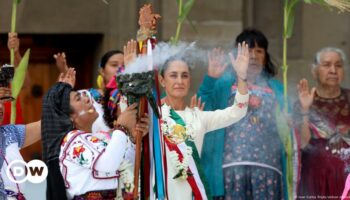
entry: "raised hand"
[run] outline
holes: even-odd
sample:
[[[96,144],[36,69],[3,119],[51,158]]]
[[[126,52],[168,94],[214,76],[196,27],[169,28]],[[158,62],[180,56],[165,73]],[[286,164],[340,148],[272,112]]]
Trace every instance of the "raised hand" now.
[[[8,41],[7,45],[9,50],[13,49],[14,51],[14,67],[17,67],[19,64],[22,58],[22,57],[19,51],[20,45],[20,41],[17,33],[10,32],[9,34],[8,32]]]
[[[60,73],[66,73],[69,67],[68,67],[65,53],[63,51],[62,53],[58,53],[53,55],[53,57],[54,57],[56,61],[56,65]]]
[[[20,42],[18,38],[17,33],[13,33],[11,32],[9,33],[8,34],[8,41],[7,45],[9,50],[14,49],[14,52],[18,52],[19,50]]]
[[[246,80],[247,76],[247,72],[249,63],[249,47],[247,43],[243,42],[242,44],[240,43],[239,42],[238,47],[237,55],[236,59],[232,53],[229,54],[231,62],[232,65],[239,79],[244,80]]]
[[[301,112],[303,112],[305,113],[309,111],[310,106],[311,106],[315,95],[316,89],[315,87],[310,90],[309,89],[308,81],[306,79],[302,79],[301,81],[300,79],[298,86],[297,85],[298,93],[299,100],[301,104]]]
[[[197,95],[193,95],[195,96],[192,96],[191,101],[190,108],[195,108],[196,106],[199,110],[203,110],[205,105],[205,102],[202,103],[201,101],[201,97],[197,99]]]
[[[227,66],[227,65],[224,52],[219,48],[215,48],[210,52],[208,54],[208,74],[209,76],[214,78],[218,78],[222,75],[225,70]]]
[[[117,124],[124,126],[130,131],[134,129],[137,121],[137,108],[136,110],[137,104],[135,103],[129,106],[122,112],[117,117]]]
[[[125,44],[123,48],[124,56],[124,64],[126,67],[136,59],[137,53],[137,42],[135,40],[131,39],[132,40],[128,41],[126,45]]]
[[[74,89],[76,78],[76,72],[74,68],[69,68],[66,73],[61,73],[59,76],[59,77],[58,81],[61,82],[67,83],[71,85]]]

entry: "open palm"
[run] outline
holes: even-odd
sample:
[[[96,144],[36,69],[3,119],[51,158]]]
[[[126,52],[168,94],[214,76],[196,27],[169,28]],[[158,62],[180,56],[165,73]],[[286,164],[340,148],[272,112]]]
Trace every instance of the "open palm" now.
[[[245,80],[247,76],[247,72],[249,63],[249,47],[247,43],[243,42],[242,45],[240,42],[238,45],[238,49],[236,59],[232,53],[228,54],[230,55],[231,62],[235,71],[236,71],[238,77],[244,80]]]
[[[127,66],[135,60],[137,56],[137,42],[135,40],[131,39],[132,40],[128,41],[126,45],[125,44],[123,48],[124,54],[124,65]]]
[[[208,54],[208,74],[209,76],[214,78],[218,78],[222,75],[225,70],[227,66],[225,55],[223,51],[219,48],[215,48],[210,52]]]
[[[307,111],[308,111],[310,107],[312,104],[315,94],[316,89],[315,88],[309,89],[308,81],[305,79],[303,79],[299,81],[298,88],[298,92],[299,102],[300,100],[302,110]]]

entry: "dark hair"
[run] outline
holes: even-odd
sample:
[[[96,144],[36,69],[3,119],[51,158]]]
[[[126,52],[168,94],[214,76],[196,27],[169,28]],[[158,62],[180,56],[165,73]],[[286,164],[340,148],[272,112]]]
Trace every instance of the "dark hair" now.
[[[123,52],[119,50],[113,50],[106,52],[102,57],[100,61],[99,66],[100,67],[104,69],[107,63],[110,58],[111,57],[116,54],[123,54]]]
[[[182,61],[187,64],[187,65],[189,69],[190,72],[191,70],[192,63],[187,59],[183,56],[179,55],[175,55],[170,57],[165,61],[165,62],[160,69],[160,74],[163,78],[165,72],[168,68],[171,62],[176,61]]]
[[[264,49],[266,54],[265,53],[265,58],[266,62],[264,67],[263,70],[264,73],[269,79],[277,74],[277,69],[275,65],[273,64],[270,56],[268,52],[268,41],[264,34],[260,31],[256,29],[252,28],[248,28],[244,30],[236,37],[235,43],[235,47],[239,44],[237,43],[241,43],[244,41],[249,44],[249,48],[254,48],[255,46],[256,45]]]

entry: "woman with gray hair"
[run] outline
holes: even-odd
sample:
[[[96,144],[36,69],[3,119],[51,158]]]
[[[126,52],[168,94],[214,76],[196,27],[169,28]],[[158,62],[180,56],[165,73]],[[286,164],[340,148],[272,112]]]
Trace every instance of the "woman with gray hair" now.
[[[350,150],[350,90],[341,87],[342,80],[343,82],[346,63],[346,58],[344,53],[341,49],[330,47],[322,49],[316,53],[315,60],[312,70],[312,74],[318,85],[310,90],[308,82],[305,78],[299,81],[298,88],[299,101],[295,105],[296,125],[301,137],[302,159],[301,179],[299,189],[299,197],[302,198],[310,196],[322,197],[327,199],[333,197],[340,198],[347,174],[350,170],[349,164]]]

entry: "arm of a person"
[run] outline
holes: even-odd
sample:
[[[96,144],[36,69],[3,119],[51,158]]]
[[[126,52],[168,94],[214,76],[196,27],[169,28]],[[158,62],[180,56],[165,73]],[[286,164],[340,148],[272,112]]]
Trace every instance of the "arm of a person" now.
[[[134,146],[125,133],[119,130],[115,130],[112,135],[111,139],[109,143],[102,154],[95,160],[94,169],[98,171],[105,172],[114,172],[118,170],[123,160],[125,159],[129,160],[133,158],[127,158],[134,154],[135,149]]]
[[[17,38],[17,33],[11,33],[13,32],[9,33],[8,34],[8,49],[11,51],[12,48],[14,52],[14,67],[17,67],[19,64],[22,58],[22,57],[19,50],[20,46],[20,41],[18,37]]]
[[[206,74],[203,79],[202,83],[199,88],[198,93],[198,97],[200,97],[202,102],[205,102],[205,110],[213,110],[216,108],[215,101],[215,95],[214,97],[215,89],[215,85],[218,80],[217,78],[210,77],[210,76]]]
[[[237,122],[241,119],[246,115],[248,106],[249,95],[248,93],[244,95],[240,94],[239,90],[236,94],[234,103],[233,105],[222,110],[208,111],[204,111],[199,115],[201,118],[202,122],[206,127],[206,132],[208,132],[226,127],[232,124]]]
[[[41,136],[41,121],[36,121],[38,122],[35,122],[25,125],[25,138],[23,148],[28,146],[40,140]]]
[[[211,110],[222,109],[226,108],[228,102],[222,103],[222,101],[227,101],[227,93],[229,93],[229,89],[231,85],[232,85],[227,77],[213,78],[206,74],[204,77],[203,81],[198,91],[198,95],[201,99],[201,101],[205,103],[205,110]]]
[[[22,57],[19,51],[16,51],[14,54],[14,66],[17,68],[20,63],[20,62],[22,58]]]

